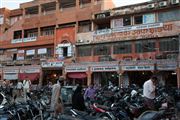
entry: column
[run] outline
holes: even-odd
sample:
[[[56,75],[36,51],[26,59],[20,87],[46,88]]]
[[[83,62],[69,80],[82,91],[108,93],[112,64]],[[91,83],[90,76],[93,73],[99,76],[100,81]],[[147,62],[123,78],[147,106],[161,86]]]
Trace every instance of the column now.
[[[92,73],[93,72],[88,71],[90,72],[86,72],[87,76],[88,74],[87,79],[88,77],[87,82],[87,86],[89,86],[92,82],[92,75],[91,77]]]
[[[41,5],[38,6],[38,11],[39,13],[37,14],[41,15],[42,14],[41,9]]]
[[[79,0],[76,0],[76,8],[80,8],[79,4]]]
[[[40,69],[40,73],[39,84],[40,88],[41,87],[43,82],[43,71],[44,70]]]

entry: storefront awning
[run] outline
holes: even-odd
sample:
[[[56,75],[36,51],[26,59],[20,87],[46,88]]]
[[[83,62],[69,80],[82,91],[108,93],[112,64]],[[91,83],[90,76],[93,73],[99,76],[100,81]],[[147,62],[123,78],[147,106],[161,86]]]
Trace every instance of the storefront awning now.
[[[34,80],[38,80],[40,76],[40,73],[19,73],[19,77],[18,75],[19,79],[20,80],[22,80],[26,79],[27,76],[29,80],[34,81]]]
[[[72,73],[68,73],[67,76],[70,78],[79,79],[83,79],[87,77],[87,74],[85,73],[81,73],[76,72]]]

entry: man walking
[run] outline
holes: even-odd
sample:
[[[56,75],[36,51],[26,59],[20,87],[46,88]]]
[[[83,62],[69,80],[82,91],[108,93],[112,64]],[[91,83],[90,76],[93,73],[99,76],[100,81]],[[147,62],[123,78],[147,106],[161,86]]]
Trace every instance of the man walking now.
[[[155,94],[155,90],[157,81],[157,77],[156,76],[152,76],[151,78],[144,83],[143,88],[143,92],[145,105],[148,109],[153,110],[155,109],[154,102]]]
[[[27,76],[24,81],[23,79],[23,88],[24,96],[24,100],[27,101],[27,97],[31,98],[30,97],[30,90],[31,82],[28,78]]]

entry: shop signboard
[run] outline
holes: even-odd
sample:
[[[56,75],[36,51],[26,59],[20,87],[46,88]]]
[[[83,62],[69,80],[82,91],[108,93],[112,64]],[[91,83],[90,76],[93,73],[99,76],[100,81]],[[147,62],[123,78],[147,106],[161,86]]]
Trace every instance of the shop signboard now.
[[[179,29],[178,27],[180,23],[179,21],[173,21],[175,22],[158,23],[152,23],[139,25],[120,27],[112,29],[112,32],[113,33],[100,35],[94,34],[93,38],[93,42],[110,41],[128,40],[135,39],[140,39],[155,38],[160,37],[173,36],[179,34]],[[148,22],[150,21],[145,21]]]
[[[42,62],[41,66],[44,68],[53,67],[63,67],[64,62],[58,61],[56,62]]]
[[[38,49],[38,54],[46,54],[47,52],[47,48],[42,48]]]
[[[154,66],[150,65],[145,65],[141,66],[142,65],[138,66],[122,66],[122,70],[127,71],[143,71],[154,70]]]
[[[165,71],[172,70],[176,70],[177,66],[176,64],[163,64],[161,65],[157,65],[156,69],[159,70]]]
[[[36,41],[37,37],[27,37],[29,38],[25,38],[24,37],[23,42],[29,42]]]
[[[20,73],[40,73],[40,67],[25,67],[20,69]]]
[[[17,60],[24,60],[24,50],[18,50],[17,55]]]
[[[11,67],[9,68],[4,68],[3,71],[3,79],[10,80],[17,80],[18,78],[19,68]]]
[[[118,65],[116,66],[95,66],[91,67],[91,71],[96,72],[110,71],[118,71],[119,69]]]
[[[14,39],[10,42],[13,44],[18,43],[22,43],[23,41],[23,39],[21,38],[19,39]]]
[[[88,71],[88,67],[86,66],[68,66],[66,67],[65,68],[65,72],[84,72]]]

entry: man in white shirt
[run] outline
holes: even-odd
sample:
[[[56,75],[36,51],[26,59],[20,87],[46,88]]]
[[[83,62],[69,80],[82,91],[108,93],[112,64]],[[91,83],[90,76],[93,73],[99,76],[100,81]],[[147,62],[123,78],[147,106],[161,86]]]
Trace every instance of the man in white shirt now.
[[[29,93],[30,95],[30,88],[31,82],[28,78],[27,76],[24,81],[23,79],[23,86],[24,96],[24,100],[27,101],[27,96],[30,97]]]
[[[154,104],[155,92],[156,85],[157,81],[157,77],[156,76],[152,76],[151,79],[147,80],[144,84],[143,87],[143,91],[145,106],[149,109],[154,110],[155,108]]]

